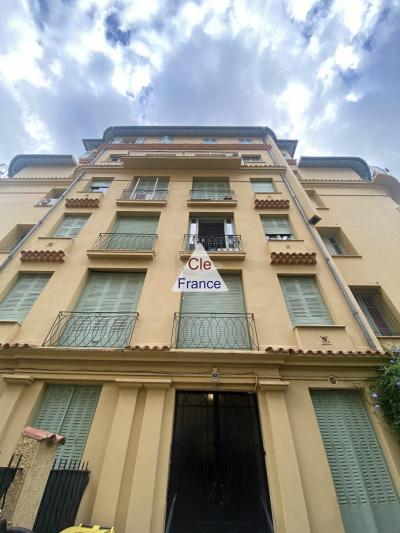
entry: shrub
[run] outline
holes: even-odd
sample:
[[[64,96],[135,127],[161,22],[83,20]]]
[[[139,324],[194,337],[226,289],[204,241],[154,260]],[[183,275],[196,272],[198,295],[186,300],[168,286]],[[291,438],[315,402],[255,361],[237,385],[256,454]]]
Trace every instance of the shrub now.
[[[371,394],[376,408],[380,408],[385,418],[391,427],[400,435],[400,353],[392,355],[391,359],[383,366],[378,371],[378,375],[371,386]]]

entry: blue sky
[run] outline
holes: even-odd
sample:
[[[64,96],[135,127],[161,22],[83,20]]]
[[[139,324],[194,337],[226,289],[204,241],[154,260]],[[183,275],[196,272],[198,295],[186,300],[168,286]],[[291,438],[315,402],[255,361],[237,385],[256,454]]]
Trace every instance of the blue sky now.
[[[297,155],[353,155],[363,157],[371,164],[387,167],[400,178],[399,126],[400,122],[400,0],[23,0],[1,0],[0,41],[0,162],[8,162],[17,153],[82,153],[81,137],[100,137],[109,125],[263,125],[271,127],[279,137],[300,139]]]

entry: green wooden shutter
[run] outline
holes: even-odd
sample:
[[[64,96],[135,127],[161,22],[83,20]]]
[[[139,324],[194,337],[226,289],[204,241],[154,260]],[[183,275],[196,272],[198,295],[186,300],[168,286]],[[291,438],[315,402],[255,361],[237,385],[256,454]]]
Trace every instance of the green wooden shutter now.
[[[50,278],[52,274],[20,274],[16,282],[0,304],[0,320],[13,320],[20,321],[24,319],[32,307]]]
[[[144,279],[144,273],[92,272],[74,311],[80,315],[73,314],[66,326],[57,344],[63,346],[123,347],[118,340],[124,341],[124,336],[120,329],[125,327],[127,320],[126,315],[116,316],[112,321],[108,318],[95,318],[97,313],[132,313],[136,311]]]
[[[225,180],[217,181],[194,180],[193,181],[193,190],[196,191],[219,192],[224,192],[229,191],[229,182]]]
[[[85,224],[89,216],[83,215],[69,215],[65,216],[63,220],[53,235],[53,237],[68,237],[73,238],[77,236]]]
[[[96,409],[101,389],[99,386],[50,385],[46,388],[38,410],[32,424],[35,427],[60,434],[66,438],[66,443],[58,449],[57,459],[79,461],[82,457],[93,417]]]
[[[260,217],[263,225],[265,235],[273,235],[292,234],[292,229],[287,218],[285,217],[270,217],[264,216],[266,217]]]
[[[110,235],[106,244],[107,249],[142,250],[152,250],[154,246],[154,235],[156,234],[159,218],[156,216],[124,216],[118,218],[112,232],[117,235]]]
[[[298,277],[292,276],[281,276],[279,278],[290,317],[292,321],[293,325],[330,325],[333,323],[329,312],[323,300],[314,278],[309,276]]]
[[[274,183],[270,180],[251,180],[251,182],[252,190],[256,193],[271,193],[275,192],[273,184]]]
[[[183,293],[182,297],[181,308],[182,317],[179,329],[178,342],[179,347],[206,348],[216,348],[249,349],[250,345],[247,318],[242,314],[246,313],[240,274],[224,274],[222,277],[228,289],[228,292],[220,293],[191,292]],[[237,316],[229,316],[235,314]]]
[[[400,521],[400,503],[378,442],[367,413],[358,392],[354,391],[310,391],[335,486],[346,533],[398,533]]]

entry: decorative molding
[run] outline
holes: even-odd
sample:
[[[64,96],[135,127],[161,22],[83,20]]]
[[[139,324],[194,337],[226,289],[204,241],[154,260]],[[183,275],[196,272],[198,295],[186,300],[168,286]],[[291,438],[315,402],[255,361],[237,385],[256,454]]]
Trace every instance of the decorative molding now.
[[[67,198],[65,202],[66,209],[67,208],[98,208],[100,205],[100,199],[98,198]]]
[[[169,378],[157,378],[153,377],[143,376],[144,377],[121,378],[117,378],[114,380],[117,385],[122,388],[130,387],[167,389],[171,387],[173,381]]]
[[[23,385],[30,385],[34,382],[34,378],[32,376],[21,374],[4,374],[2,377],[4,381],[8,384]]]
[[[270,391],[285,391],[287,390],[289,386],[289,382],[287,381],[271,380],[262,380],[258,381],[258,387],[261,391],[265,392]]]
[[[274,199],[270,198],[264,199],[260,199],[256,198],[254,207],[257,209],[289,209],[290,204],[288,199]]]
[[[56,263],[64,262],[65,252],[61,250],[56,251],[54,250],[30,250],[26,251],[21,251],[21,255],[20,260],[23,262],[58,262]]]
[[[316,254],[315,252],[271,252],[271,265],[314,265],[317,263]]]

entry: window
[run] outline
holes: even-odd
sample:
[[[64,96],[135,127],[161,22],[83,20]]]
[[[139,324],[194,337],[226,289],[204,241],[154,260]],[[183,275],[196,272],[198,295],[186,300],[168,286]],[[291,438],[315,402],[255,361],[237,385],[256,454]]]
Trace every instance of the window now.
[[[399,499],[384,458],[382,451],[359,393],[354,391],[311,390],[311,396],[335,487],[346,533],[373,532],[397,532],[400,521],[400,510]]]
[[[253,142],[253,140],[249,138],[240,138],[239,141],[240,144],[252,144]]]
[[[217,293],[193,292],[182,293],[181,314],[178,337],[178,348],[243,349],[250,349],[250,343],[249,332],[246,315],[246,311],[242,287],[241,276],[237,274],[222,274],[222,278],[228,288],[228,292]]]
[[[111,234],[109,234],[106,243],[106,249],[123,250],[152,250],[154,246],[159,218],[158,216],[118,216]]]
[[[137,137],[135,141],[135,144],[144,144],[145,142],[145,137]]]
[[[207,251],[211,252],[228,251],[239,251],[239,244],[234,234],[234,227],[232,217],[216,216],[212,217],[206,216],[194,217],[190,219],[189,226],[188,246],[186,248],[190,250],[194,249],[197,242],[201,243]]]
[[[256,154],[254,155],[242,155],[242,161],[245,163],[257,162],[261,161],[261,155]]]
[[[51,276],[51,274],[20,274],[16,282],[0,304],[0,320],[23,321],[41,293]]]
[[[329,312],[323,300],[316,282],[315,278],[310,276],[280,276],[279,279],[290,317],[294,326],[303,325],[318,325],[325,326],[333,323]]]
[[[274,193],[275,191],[274,187],[273,182],[272,180],[253,180],[252,178],[251,183],[252,188],[255,193]]]
[[[173,142],[173,138],[169,136],[164,136],[160,138],[160,142],[163,144],[172,144]]]
[[[46,207],[53,206],[62,195],[65,191],[67,189],[62,189],[56,188],[58,189],[51,189],[47,195],[36,204],[37,206]]]
[[[90,215],[65,215],[62,221],[54,233],[52,237],[64,237],[75,238],[86,223]]]
[[[93,417],[96,409],[101,390],[101,386],[79,385],[47,385],[32,424],[35,427],[65,436],[66,440],[65,444],[59,447],[57,453],[56,458],[60,460],[71,460],[79,462],[82,458]]]
[[[329,252],[333,255],[346,255],[346,252],[336,236],[323,236],[322,238]]]
[[[217,144],[217,139],[215,138],[204,138],[203,140],[204,144]]]
[[[111,184],[111,180],[107,180],[93,179],[90,185],[90,191],[93,192],[101,192],[106,193],[108,190]]]
[[[277,240],[285,240],[294,239],[294,234],[287,217],[276,217],[262,216],[261,219],[266,237],[270,239]]]
[[[382,293],[379,287],[367,287],[365,288],[352,288],[353,294],[375,334],[379,336],[396,336],[400,335],[400,328],[399,324],[386,303],[383,298]]]
[[[26,236],[30,232],[34,225],[18,224],[0,241],[0,251],[10,251],[14,249]]]
[[[110,161],[114,162],[118,162],[122,160],[121,157],[123,156],[120,154],[112,154],[111,156],[110,154],[110,158],[109,156]]]
[[[137,177],[134,182],[133,189],[129,193],[129,199],[136,200],[165,200],[167,196],[169,182],[168,178],[158,177],[146,177]]]
[[[228,180],[216,180],[214,181],[198,179],[195,178],[193,181],[193,188],[191,194],[191,200],[233,200],[233,195],[230,189]]]
[[[133,314],[136,310],[144,280],[144,273],[132,272],[91,272],[89,278],[69,321],[66,323],[57,344],[61,346],[110,347],[116,348],[126,346],[129,342],[132,329]]]

